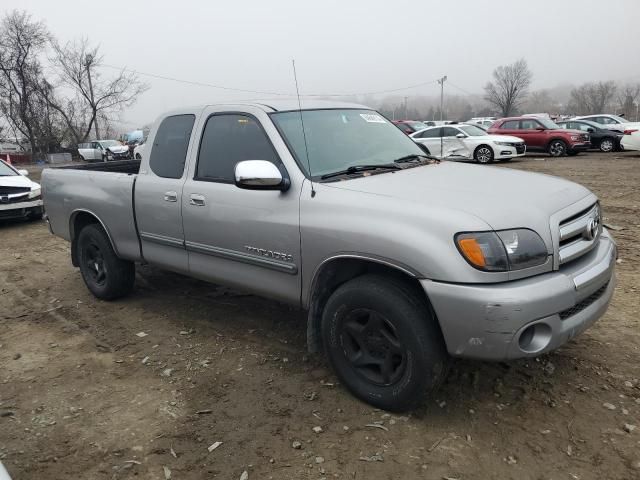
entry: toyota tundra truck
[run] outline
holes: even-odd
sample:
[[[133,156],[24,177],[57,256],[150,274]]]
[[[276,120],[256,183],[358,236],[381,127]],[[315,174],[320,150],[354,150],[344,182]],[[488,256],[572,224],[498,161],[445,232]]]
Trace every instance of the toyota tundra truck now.
[[[584,187],[563,179],[502,168],[469,165],[432,159],[380,113],[360,105],[316,101],[221,104],[173,111],[158,118],[148,137],[149,153],[137,160],[44,169],[42,183],[47,220],[52,233],[71,242],[71,263],[78,268],[87,287],[99,300],[115,300],[134,290],[135,264],[147,264],[290,303],[306,311],[308,348],[313,352],[324,351],[341,383],[359,398],[379,408],[400,412],[417,406],[444,380],[452,357],[500,361],[537,356],[555,349],[580,334],[603,315],[614,292],[615,242],[603,226],[599,198]]]

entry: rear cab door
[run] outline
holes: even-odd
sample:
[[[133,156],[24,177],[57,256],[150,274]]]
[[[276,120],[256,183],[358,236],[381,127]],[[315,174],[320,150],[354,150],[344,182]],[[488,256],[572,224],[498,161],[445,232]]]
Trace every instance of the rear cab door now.
[[[182,196],[182,208],[186,248],[188,252],[190,275],[272,297],[294,304],[300,303],[301,274],[299,208],[299,198],[304,178],[268,115],[262,108],[244,105],[234,106],[225,105],[207,107],[203,112],[195,134],[200,144],[192,150],[189,169]],[[290,188],[286,191],[241,189],[235,185],[235,165],[246,160],[266,160],[276,165],[284,178],[290,178]]]
[[[147,147],[150,151],[143,162],[135,184],[135,206],[136,220],[144,259],[150,263],[171,270],[183,273],[188,273],[188,256],[186,251],[182,218],[182,202],[183,188],[186,178],[186,161],[191,150],[194,146],[193,133],[198,111],[181,111],[166,115],[158,120],[150,135]]]

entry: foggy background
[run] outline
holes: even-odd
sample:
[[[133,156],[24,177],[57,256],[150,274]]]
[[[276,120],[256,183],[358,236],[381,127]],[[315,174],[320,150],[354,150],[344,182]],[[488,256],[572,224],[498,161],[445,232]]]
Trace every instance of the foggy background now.
[[[0,14],[14,9],[27,10],[35,20],[42,20],[61,43],[86,36],[92,44],[98,44],[104,56],[103,75],[115,74],[123,67],[133,70],[151,87],[119,117],[123,129],[151,123],[162,111],[180,106],[238,99],[272,98],[276,95],[232,91],[155,78],[146,74],[243,89],[291,94],[295,92],[290,59],[296,58],[301,94],[361,94],[343,99],[361,101],[389,112],[402,108],[405,95],[409,110],[415,107],[423,115],[440,94],[435,79],[447,74],[449,80],[445,85],[446,103],[467,100],[475,114],[484,106],[483,89],[495,67],[525,58],[534,76],[530,91],[548,89],[553,96],[567,96],[572,86],[591,81],[612,80],[623,83],[640,81],[640,63],[636,51],[640,41],[640,3],[636,0],[581,0],[521,2],[499,0],[415,1],[269,1],[114,1],[104,2],[33,0],[3,0]],[[360,95],[367,92],[384,92],[376,95]]]

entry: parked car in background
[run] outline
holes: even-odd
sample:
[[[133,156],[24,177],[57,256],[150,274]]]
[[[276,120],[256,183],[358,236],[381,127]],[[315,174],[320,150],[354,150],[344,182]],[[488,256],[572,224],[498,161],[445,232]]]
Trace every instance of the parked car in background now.
[[[621,147],[625,150],[640,151],[640,128],[632,128],[625,130],[621,140]]]
[[[640,122],[630,122],[626,119],[617,115],[607,114],[599,114],[597,115],[591,115],[574,117],[575,120],[588,120],[597,123],[603,128],[616,131],[623,134],[626,129],[635,128],[640,128]]]
[[[82,160],[89,161],[106,161],[126,159],[130,158],[130,154],[129,147],[116,140],[101,140],[78,144],[78,151]]]
[[[146,142],[147,138],[145,138],[137,145],[136,145],[133,151],[133,158],[140,160],[142,159],[142,155],[145,149]]]
[[[305,310],[309,350],[325,352],[340,381],[359,398],[379,408],[400,411],[420,405],[445,379],[451,356],[498,361],[538,356],[556,349],[587,329],[604,314],[615,289],[616,244],[603,226],[599,198],[583,186],[560,178],[508,169],[491,169],[427,159],[412,140],[378,113],[360,105],[333,102],[276,100],[258,104],[211,105],[168,112],[156,120],[148,139],[150,149],[140,162],[119,162],[43,169],[42,183],[50,230],[70,242],[70,255],[90,292],[99,299],[112,300],[133,292],[136,261],[283,301]]]
[[[415,132],[423,129],[428,127],[424,123],[419,121],[405,120],[394,120],[392,123],[394,124],[407,135],[409,135]]]
[[[28,179],[28,170],[18,170],[0,159],[0,219],[21,218],[41,218],[43,211],[43,205],[41,193],[41,188],[39,184]]]
[[[475,117],[470,119],[466,122],[465,123],[469,124],[478,125],[484,127],[487,129],[498,119],[495,117]]]
[[[604,152],[609,152],[620,149],[620,141],[622,134],[615,131],[602,128],[603,126],[588,120],[566,120],[564,121],[557,122],[557,125],[564,129],[579,130],[589,134],[592,148],[596,148]]]
[[[498,135],[506,135],[517,136],[523,139],[528,151],[537,151],[546,152],[555,157],[567,155],[575,155],[591,147],[589,134],[578,130],[571,130],[563,129],[547,118],[525,117],[507,117],[499,120],[490,127],[487,133]]]
[[[495,160],[509,160],[514,157],[523,156],[526,150],[525,143],[521,138],[502,135],[491,135],[477,125],[458,124],[439,127],[430,127],[424,130],[409,135],[415,142],[424,146],[423,150],[427,153],[438,158],[453,160],[457,159],[466,160],[474,160],[480,163],[489,163]]]

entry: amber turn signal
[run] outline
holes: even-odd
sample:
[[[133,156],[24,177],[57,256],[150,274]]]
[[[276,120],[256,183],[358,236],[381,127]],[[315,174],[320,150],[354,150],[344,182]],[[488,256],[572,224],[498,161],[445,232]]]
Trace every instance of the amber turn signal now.
[[[474,265],[483,269],[486,265],[486,261],[482,250],[480,246],[475,238],[461,238],[457,240],[460,250],[467,260]]]

